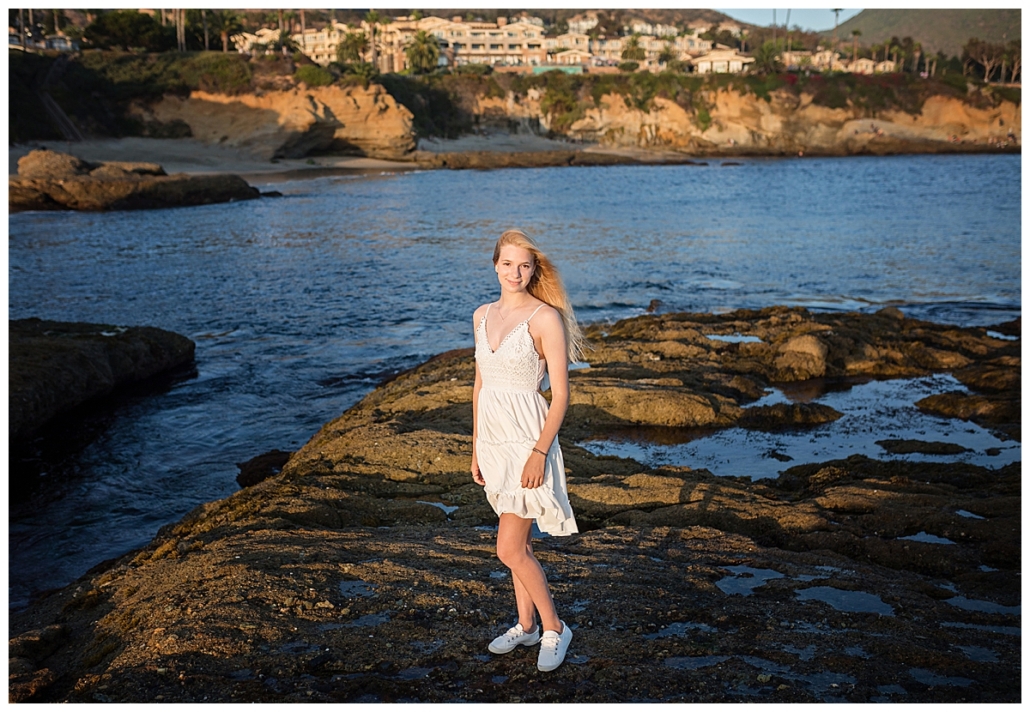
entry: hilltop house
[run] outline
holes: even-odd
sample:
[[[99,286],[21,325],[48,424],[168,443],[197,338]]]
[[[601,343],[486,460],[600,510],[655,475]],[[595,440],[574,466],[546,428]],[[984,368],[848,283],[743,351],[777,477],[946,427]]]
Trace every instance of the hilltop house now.
[[[746,65],[755,62],[754,58],[738,54],[735,49],[716,49],[709,53],[689,60],[698,74],[717,73],[742,73],[745,69]]]

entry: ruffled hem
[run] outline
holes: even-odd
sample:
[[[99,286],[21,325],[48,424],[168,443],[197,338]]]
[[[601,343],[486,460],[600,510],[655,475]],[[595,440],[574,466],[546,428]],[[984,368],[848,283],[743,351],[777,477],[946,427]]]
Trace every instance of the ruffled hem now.
[[[510,513],[525,519],[535,519],[537,526],[541,531],[553,536],[565,536],[578,533],[578,528],[571,507],[563,507],[549,487],[539,487],[530,489],[522,488],[514,492],[502,491],[486,491],[487,500],[497,514]]]

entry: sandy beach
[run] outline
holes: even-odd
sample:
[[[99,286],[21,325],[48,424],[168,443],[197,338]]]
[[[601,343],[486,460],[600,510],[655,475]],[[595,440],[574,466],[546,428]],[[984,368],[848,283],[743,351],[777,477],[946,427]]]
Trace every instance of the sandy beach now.
[[[17,161],[33,149],[44,148],[73,155],[88,161],[154,162],[162,165],[167,173],[205,174],[232,173],[254,180],[285,174],[301,177],[308,172],[312,177],[330,172],[397,170],[412,169],[414,164],[355,156],[322,156],[300,159],[283,159],[268,161],[246,151],[210,144],[194,139],[160,139],[131,137],[86,140],[81,142],[47,141],[9,146],[9,175],[17,174]]]
[[[295,178],[314,177],[337,173],[411,170],[417,167],[415,163],[348,155],[326,155],[297,159],[279,159],[268,161],[250,152],[229,147],[209,144],[195,139],[162,139],[130,137],[86,140],[82,142],[52,141],[18,144],[9,147],[9,175],[16,175],[18,160],[34,149],[44,148],[74,155],[86,161],[97,162],[106,161],[149,162],[161,164],[167,173],[204,174],[229,173],[239,175],[253,182],[285,177]],[[660,161],[683,156],[681,152],[631,148],[603,147],[598,144],[549,139],[531,134],[512,134],[502,131],[482,131],[455,139],[426,138],[418,140],[418,150],[433,153],[499,152],[510,153],[573,150],[624,156],[645,162]]]

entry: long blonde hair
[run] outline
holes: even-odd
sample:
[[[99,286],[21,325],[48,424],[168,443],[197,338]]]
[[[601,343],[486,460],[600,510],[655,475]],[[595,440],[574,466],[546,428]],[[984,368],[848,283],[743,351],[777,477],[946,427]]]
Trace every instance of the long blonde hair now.
[[[531,253],[534,263],[534,273],[527,287],[528,293],[557,310],[561,317],[566,343],[568,363],[577,362],[582,356],[585,347],[582,333],[557,268],[537,246],[530,237],[520,230],[512,229],[504,232],[497,241],[493,255],[494,265],[499,261],[502,247],[510,245],[525,249]]]

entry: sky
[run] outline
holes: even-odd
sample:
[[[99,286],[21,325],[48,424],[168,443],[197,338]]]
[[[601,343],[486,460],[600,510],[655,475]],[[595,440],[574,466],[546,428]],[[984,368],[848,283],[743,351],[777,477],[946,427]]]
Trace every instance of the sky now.
[[[803,30],[816,31],[831,30],[834,25],[834,14],[831,9],[790,9],[790,26],[799,25]],[[770,26],[773,22],[773,9],[769,8],[755,9],[731,9],[723,7],[717,7],[719,11],[735,19],[755,25],[764,26]],[[840,12],[839,19],[841,23],[859,13],[861,9],[845,9]],[[787,9],[776,9],[776,23],[781,26],[787,21]]]

